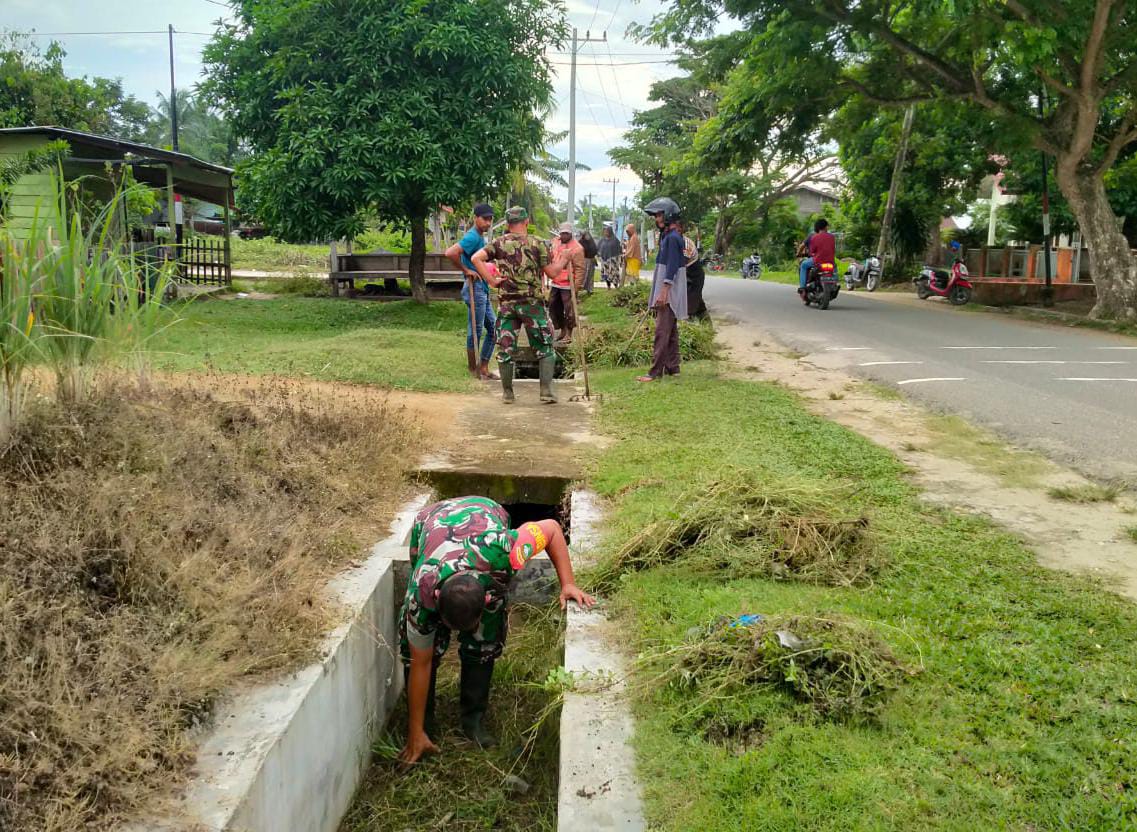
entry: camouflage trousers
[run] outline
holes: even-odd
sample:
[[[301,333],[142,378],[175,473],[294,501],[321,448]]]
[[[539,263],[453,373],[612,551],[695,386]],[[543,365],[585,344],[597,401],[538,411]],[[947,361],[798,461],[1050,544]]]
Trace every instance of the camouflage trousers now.
[[[524,327],[528,335],[530,344],[539,357],[554,357],[553,336],[546,309],[542,301],[536,298],[529,301],[513,302],[503,302],[498,313],[498,340],[499,362],[505,364],[514,360],[520,330]]]
[[[492,662],[502,655],[508,630],[508,605],[503,600],[484,611],[477,628],[471,632],[459,632],[459,656],[463,662],[480,663]],[[442,657],[448,650],[451,638],[451,630],[440,625],[435,632],[434,653],[436,659]],[[401,657],[404,663],[410,665],[410,649],[406,631],[406,614],[400,614],[399,635]]]

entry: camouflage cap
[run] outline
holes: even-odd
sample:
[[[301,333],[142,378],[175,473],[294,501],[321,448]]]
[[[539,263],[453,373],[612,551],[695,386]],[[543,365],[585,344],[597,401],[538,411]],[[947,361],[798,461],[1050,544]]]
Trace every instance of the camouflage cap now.
[[[507,223],[512,224],[522,222],[528,220],[528,215],[527,210],[523,207],[515,206],[510,208],[506,211],[505,218]]]

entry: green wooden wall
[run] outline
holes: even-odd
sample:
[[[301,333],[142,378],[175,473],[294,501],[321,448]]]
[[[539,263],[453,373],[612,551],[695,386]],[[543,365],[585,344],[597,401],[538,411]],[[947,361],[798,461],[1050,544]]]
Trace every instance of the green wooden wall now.
[[[13,186],[3,221],[17,238],[25,236],[38,209],[42,218],[48,216],[53,218],[57,209],[52,196],[51,174],[47,171],[26,175],[17,181]],[[0,157],[13,157],[49,143],[48,137],[29,135],[9,135],[0,137]]]

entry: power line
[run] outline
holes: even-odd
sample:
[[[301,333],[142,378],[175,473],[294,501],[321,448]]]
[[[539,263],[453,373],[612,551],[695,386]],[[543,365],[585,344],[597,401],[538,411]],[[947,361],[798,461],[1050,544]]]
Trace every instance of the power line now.
[[[612,65],[606,62],[594,63],[577,62],[577,66],[627,66],[657,64],[674,64],[676,59],[668,60],[640,61],[617,62]],[[549,61],[550,65],[559,66],[571,66],[571,63],[567,62]]]
[[[167,35],[169,30],[134,30],[112,31],[84,31],[62,32],[39,32],[35,30],[17,33],[27,36],[44,37],[79,36],[107,36],[130,35]],[[216,33],[208,32],[198,32],[175,29],[175,34],[181,34],[211,37]]]
[[[610,45],[606,44],[608,46],[609,60],[609,66],[614,80],[616,93],[621,105],[624,109],[626,114],[631,113],[634,118],[634,110],[629,110],[624,104],[619,78],[615,72],[615,66]]]
[[[601,96],[605,103],[608,113],[612,120],[613,125],[617,125],[619,122],[611,108],[609,101],[611,101],[605,96]],[[599,64],[594,64],[593,66],[598,82],[600,88],[604,89],[604,82],[600,74]],[[590,46],[594,55],[595,55],[595,46]]]

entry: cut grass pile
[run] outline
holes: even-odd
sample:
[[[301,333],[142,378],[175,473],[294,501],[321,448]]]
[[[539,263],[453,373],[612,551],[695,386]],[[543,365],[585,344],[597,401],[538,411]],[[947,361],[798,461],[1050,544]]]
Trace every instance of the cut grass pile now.
[[[588,580],[599,591],[613,591],[625,574],[662,566],[673,566],[696,574],[755,575],[835,585],[863,584],[881,568],[881,556],[867,533],[869,522],[865,516],[837,517],[832,508],[844,504],[840,491],[819,489],[809,483],[771,488],[744,470],[727,470],[716,480],[697,484],[677,498],[674,509],[645,526],[619,546],[608,549],[588,574]]]
[[[680,506],[695,484],[715,481],[727,470],[745,469],[771,494],[802,482],[824,494],[842,493],[837,517],[870,516],[873,540],[887,564],[868,583],[851,587],[771,579],[762,572],[733,567],[711,572],[675,564],[629,572],[606,597],[628,645],[647,665],[632,678],[637,720],[636,746],[650,823],[660,830],[718,832],[742,830],[958,829],[1129,829],[1137,825],[1137,609],[1095,582],[1043,569],[1027,547],[981,518],[953,514],[921,502],[895,457],[852,432],[809,414],[793,395],[773,385],[722,378],[709,363],[685,364],[682,377],[656,385],[635,385],[632,371],[597,371],[593,386],[605,395],[599,425],[613,440],[591,481],[612,502],[605,551],[618,548],[660,517],[660,506]],[[783,684],[742,685],[705,700],[708,686],[652,685],[652,658],[692,647],[691,629],[753,612],[777,621],[820,619],[860,623],[881,637],[902,666],[924,669],[878,701],[870,720],[821,719],[816,708]]]
[[[1137,525],[1128,527],[1124,530],[1125,535],[1133,542],[1137,544]]]
[[[438,302],[422,305],[407,300],[385,303],[292,297],[269,300],[208,300],[179,305],[177,312],[181,319],[152,341],[152,363],[159,369],[245,373],[257,375],[287,375],[334,381],[345,381],[424,391],[468,391],[476,387],[466,371],[465,348],[466,308],[462,303]]]
[[[749,725],[732,722],[730,709],[718,706],[722,700],[743,695],[752,685],[777,689],[810,706],[819,718],[839,721],[862,720],[877,716],[887,696],[897,689],[907,676],[916,673],[897,659],[885,641],[863,623],[839,618],[815,618],[783,615],[772,617],[755,616],[732,620],[722,616],[705,628],[694,628],[684,643],[663,654],[668,663],[659,680],[689,692],[695,718],[712,725],[721,736],[736,736]]]
[[[562,689],[557,672],[563,661],[563,615],[555,605],[539,608],[516,604],[510,611],[510,636],[503,656],[495,665],[488,725],[500,741],[495,749],[481,750],[464,739],[459,731],[458,690],[458,662],[452,649],[439,669],[437,711],[440,736],[432,737],[441,750],[441,755],[428,757],[406,774],[399,772],[396,757],[405,739],[406,713],[404,696],[390,721],[386,737],[375,749],[377,758],[341,828],[341,832],[383,832],[406,829],[469,832],[491,829],[513,832],[554,832],[557,828],[557,795],[559,756],[559,717]],[[511,793],[504,783],[507,776],[522,778],[531,788],[524,794]]]
[[[16,832],[111,829],[152,794],[182,780],[193,761],[191,729],[208,720],[214,697],[238,680],[278,671],[308,659],[336,614],[320,592],[327,578],[359,555],[406,488],[403,474],[421,439],[406,417],[362,398],[307,397],[292,383],[266,387],[256,399],[227,401],[202,390],[104,381],[88,401],[64,408],[40,399],[0,458],[0,764],[0,828]]]
[[[586,357],[590,367],[648,367],[652,360],[653,320],[648,312],[647,303],[650,292],[650,283],[641,280],[638,284],[631,284],[609,292],[599,292],[582,301],[582,310],[588,322],[574,337],[583,340]],[[690,321],[680,324],[679,335],[681,360],[690,361],[710,358],[717,354],[713,328],[709,323]],[[578,346],[564,351],[565,360],[571,365],[579,360]]]
[[[1114,502],[1120,493],[1120,488],[1115,485],[1104,485],[1093,483],[1055,487],[1048,490],[1048,495],[1055,499],[1070,502],[1084,504],[1102,502]]]

